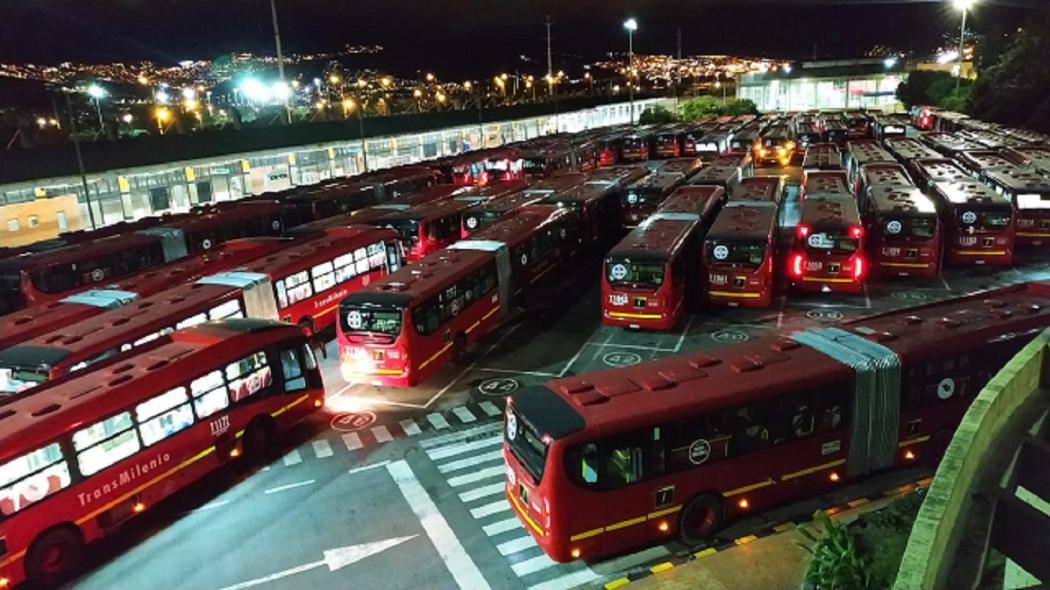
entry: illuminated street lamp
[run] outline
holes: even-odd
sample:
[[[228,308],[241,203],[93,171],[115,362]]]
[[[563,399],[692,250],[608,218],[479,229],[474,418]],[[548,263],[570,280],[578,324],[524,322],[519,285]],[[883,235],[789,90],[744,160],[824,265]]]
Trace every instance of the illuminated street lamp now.
[[[472,82],[468,80],[464,82],[464,89],[468,91],[472,90],[473,84],[472,86]]]
[[[446,95],[441,91],[437,91],[435,98],[439,104],[444,104],[447,99]]]
[[[104,126],[101,108],[101,100],[108,94],[106,90],[97,84],[92,84],[87,87],[86,92],[95,102],[100,132],[104,131]]]
[[[121,118],[122,121],[126,124],[130,125],[133,120],[133,116],[129,113],[125,113]]]
[[[958,72],[955,90],[958,92],[960,85],[962,74],[964,43],[966,28],[967,12],[970,11],[977,0],[952,0],[954,7],[962,13],[958,55]]]
[[[165,125],[171,118],[171,112],[166,108],[163,107],[156,109],[155,114],[158,124],[158,129],[161,135],[165,134],[164,133]]]
[[[427,82],[433,82],[435,81],[435,77],[433,73],[428,73],[426,74],[426,78]]]
[[[637,20],[633,18],[629,18],[623,23],[623,27],[627,30],[629,43],[628,81],[630,112],[630,123],[634,125],[634,98],[633,85],[629,79],[633,74],[634,67],[633,62],[633,34],[638,28]]]

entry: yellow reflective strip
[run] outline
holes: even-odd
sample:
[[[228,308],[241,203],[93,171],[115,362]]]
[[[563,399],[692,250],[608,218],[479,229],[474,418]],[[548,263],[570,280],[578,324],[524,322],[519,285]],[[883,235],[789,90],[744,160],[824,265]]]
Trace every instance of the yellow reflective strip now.
[[[653,519],[677,512],[683,507],[679,505],[665,509],[649,513],[648,515],[648,519]]]
[[[709,291],[709,295],[713,296],[724,297],[751,298],[757,298],[761,297],[761,293],[739,292],[711,291]]]
[[[494,314],[500,309],[500,305],[497,305],[488,312],[482,317],[482,320],[486,320]]]
[[[470,326],[470,327],[465,330],[465,333],[469,334],[470,333],[480,325],[480,320],[475,322]]]
[[[544,536],[545,534],[544,530],[525,512],[512,492],[505,490],[505,494],[510,500],[515,509],[518,513],[540,536]]]
[[[851,283],[855,280],[851,278],[824,278],[805,276],[801,279],[804,281],[811,282],[838,283]]]
[[[901,268],[928,268],[932,265],[928,263],[907,263],[885,262],[879,262],[880,266],[892,267]]]
[[[726,497],[729,497],[770,486],[776,483],[773,479],[769,478],[764,481],[727,491],[722,494]]]
[[[694,554],[694,557],[698,559],[706,557],[713,555],[719,551],[713,547],[708,547]]]
[[[605,527],[605,531],[609,532],[643,523],[647,520],[646,516],[641,516],[612,524]]]
[[[271,412],[271,416],[275,418],[279,416],[287,411],[292,408],[306,400],[310,396],[304,395],[287,405],[272,413]]]
[[[333,305],[326,308],[319,313],[315,314],[314,318],[319,318],[326,315],[334,310],[339,307],[339,302]]]
[[[756,535],[752,534],[739,538],[735,539],[734,542],[737,546],[750,543],[757,540],[758,538]]]
[[[570,542],[574,542],[582,540],[596,536],[605,532],[605,527],[598,527],[598,528],[589,530],[584,532],[573,535],[570,538]]]
[[[783,475],[781,478],[782,481],[786,481],[814,473],[846,463],[846,459],[839,459],[834,461],[833,461]]]
[[[5,566],[23,557],[27,550],[24,549],[13,554],[8,557],[2,561],[0,561],[0,567]]]
[[[926,442],[931,438],[928,434],[924,436],[916,437],[899,442],[898,447],[901,448],[909,446]]]
[[[370,374],[387,375],[397,375],[402,373],[402,369],[373,369],[367,372]]]
[[[658,564],[650,567],[650,571],[653,573],[659,573],[673,568],[674,564],[671,562],[663,562],[665,563]]]
[[[419,366],[419,369],[422,369],[428,365],[449,349],[454,343],[450,342],[443,346],[440,350],[425,361]]]
[[[999,256],[1008,254],[1006,251],[990,251],[960,250],[956,250],[955,253],[961,255],[973,256],[992,255]]]
[[[1016,236],[1021,237],[1029,237],[1046,238],[1050,238],[1050,233],[1032,232],[1016,232]]]
[[[604,586],[604,590],[615,590],[620,587],[630,583],[630,579],[626,577],[622,577],[606,583]]]
[[[161,481],[215,452],[217,447],[212,446],[156,477],[137,487],[116,499],[93,511],[75,521],[76,525],[80,525],[101,513]]]
[[[661,314],[638,314],[622,312],[612,312],[608,312],[610,317],[617,317],[631,319],[659,319],[664,316]]]

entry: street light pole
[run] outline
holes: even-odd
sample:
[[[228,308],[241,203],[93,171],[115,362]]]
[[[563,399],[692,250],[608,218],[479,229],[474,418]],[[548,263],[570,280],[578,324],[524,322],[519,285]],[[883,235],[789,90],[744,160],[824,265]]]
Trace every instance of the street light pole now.
[[[636,19],[630,17],[623,25],[628,32],[629,46],[629,59],[627,77],[629,94],[630,116],[630,123],[633,125],[635,121],[634,112],[634,97],[633,74],[633,32],[637,29],[638,25]]]
[[[270,0],[272,23],[278,68],[279,79],[283,85],[286,81],[284,67],[284,61],[280,36],[279,27],[276,4],[276,0]],[[291,114],[287,96],[285,96],[282,101],[285,109],[285,118],[287,123],[291,124]]]
[[[94,214],[91,203],[90,189],[87,181],[85,168],[76,128],[75,117],[72,109],[70,97],[68,91],[65,94],[67,110],[70,122],[70,137],[73,141],[78,168],[89,216],[92,229],[96,229],[97,227]],[[104,215],[100,206],[100,215]]]
[[[962,70],[964,58],[963,53],[966,28],[967,13],[972,5],[974,0],[955,0],[955,6],[962,12],[959,44],[958,51],[958,74],[956,80],[955,92],[957,94],[960,88],[961,79],[963,74]]]

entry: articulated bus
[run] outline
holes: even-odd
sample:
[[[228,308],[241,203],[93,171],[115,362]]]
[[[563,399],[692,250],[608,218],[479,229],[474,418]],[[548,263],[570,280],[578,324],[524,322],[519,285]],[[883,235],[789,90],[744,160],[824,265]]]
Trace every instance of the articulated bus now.
[[[645,177],[626,187],[622,205],[623,218],[622,222],[625,228],[633,228],[637,226],[657,210],[662,202],[677,188],[685,182],[685,175],[678,173],[666,173],[660,171]]]
[[[377,205],[357,212],[328,218],[308,225],[308,229],[327,229],[357,225],[367,225],[392,228],[398,231],[407,262],[414,262],[458,240],[461,236],[462,212],[473,206],[486,196],[474,196],[460,200],[454,197],[413,206],[402,204]]]
[[[83,291],[50,304],[34,306],[0,317],[0,350],[42,334],[69,326],[103,312],[161,292],[176,286],[241,265],[250,261],[297,245],[299,241],[280,238],[250,238],[229,241],[206,253],[188,257],[170,264],[129,276],[102,289]]]
[[[650,173],[645,166],[618,166],[610,168],[603,168],[590,175],[587,182],[566,191],[560,192],[545,198],[542,203],[570,209],[576,213],[576,221],[580,224],[578,234],[583,242],[589,245],[602,246],[612,239],[619,239],[623,222],[622,203],[625,188]]]
[[[746,176],[734,187],[733,193],[730,197],[729,201],[757,201],[770,202],[779,206],[783,198],[785,184],[783,177],[770,175]]]
[[[206,321],[233,318],[279,319],[297,325],[310,337],[334,326],[336,309],[343,297],[380,279],[401,264],[395,236],[391,230],[370,228],[329,229],[328,235],[249,263],[231,271],[221,272],[96,315],[79,323],[42,334],[0,351],[0,396],[22,393],[79,372],[116,362],[122,353],[146,345],[171,332]]]
[[[1034,168],[1014,165],[1002,167],[994,167],[983,169],[979,172],[985,183],[989,185],[998,193],[1012,202],[1015,209],[1016,239],[1017,246],[1040,246],[1050,240],[1050,177]]]
[[[462,213],[462,238],[466,238],[470,235],[515,214],[522,209],[530,205],[537,204],[548,196],[544,194],[519,192],[504,197],[490,200],[473,206]]]
[[[3,519],[3,554],[0,558],[0,586],[9,587],[27,580],[43,588],[56,586],[77,574],[89,543],[112,534],[170,496],[241,455],[260,462],[278,436],[324,405],[324,389],[317,363],[303,333],[294,326],[259,320],[229,320],[201,325],[165,337],[149,350],[144,350],[107,369],[87,373],[41,392],[6,404],[0,436],[0,513]]]
[[[1044,174],[1050,174],[1050,144],[1048,147],[1034,146],[1027,146],[1012,148],[1006,152],[1011,159],[1020,164],[1032,166]]]
[[[870,252],[869,258],[875,274],[886,277],[914,277],[929,278],[936,277],[940,270],[942,233],[935,203],[920,190],[909,183],[901,184],[874,184],[869,186],[866,194],[863,215],[867,229]]]
[[[966,178],[959,180],[934,181],[928,185],[927,192],[937,202],[945,232],[944,247],[944,259],[946,264],[965,265],[989,265],[1008,266],[1012,264],[1016,237],[1015,211],[1010,201],[986,185],[972,178]]]
[[[992,170],[1017,167],[1018,163],[1014,159],[1010,158],[1008,152],[990,149],[966,151],[959,153],[956,162],[973,175],[983,181],[987,182],[985,173]]]
[[[890,153],[873,140],[848,141],[843,158],[850,184],[856,194],[860,194],[859,190],[861,171],[861,167],[869,164],[882,163],[894,163],[895,159]]]
[[[343,299],[340,305],[338,335],[342,376],[348,383],[364,382],[382,386],[413,386],[427,379],[449,363],[461,361],[470,345],[505,320],[512,306],[520,302],[517,291],[570,260],[578,247],[575,214],[568,209],[541,205],[531,207],[464,240]]]
[[[726,525],[785,503],[833,492],[848,482],[885,469],[937,463],[971,402],[1006,362],[1050,324],[1050,291],[1045,284],[1027,283],[855,320],[837,327],[815,329],[677,355],[633,366],[567,377],[515,391],[506,400],[503,453],[507,465],[504,496],[534,541],[553,561],[596,560],[648,544],[669,542],[676,536],[691,546],[711,540]]]
[[[812,193],[802,202],[800,219],[788,258],[787,276],[795,289],[812,291],[856,293],[862,291],[867,272],[864,232],[856,200],[852,195],[837,193],[824,194]]]
[[[697,284],[699,261],[696,254],[699,241],[715,216],[725,197],[724,188],[713,186],[685,186],[676,190],[656,213],[636,228],[604,257],[601,293],[602,301],[602,321],[606,325],[637,329],[670,330],[677,324],[683,312],[684,305],[691,300],[696,301],[698,294]]]
[[[753,307],[768,307],[771,303],[774,289],[779,210],[776,200],[737,200],[733,198],[721,211],[708,232],[703,247],[703,273],[706,299],[708,303],[718,305]]]

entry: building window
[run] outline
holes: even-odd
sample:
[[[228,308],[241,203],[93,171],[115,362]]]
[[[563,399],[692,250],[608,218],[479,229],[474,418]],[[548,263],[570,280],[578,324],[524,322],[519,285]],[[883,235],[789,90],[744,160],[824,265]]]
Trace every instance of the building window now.
[[[36,228],[40,225],[39,221],[39,217],[36,215],[30,215],[27,220],[27,224],[29,228]]]
[[[7,222],[8,231],[13,233],[20,231],[20,224],[18,219],[9,219]]]

